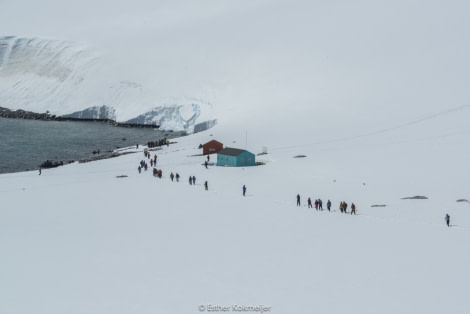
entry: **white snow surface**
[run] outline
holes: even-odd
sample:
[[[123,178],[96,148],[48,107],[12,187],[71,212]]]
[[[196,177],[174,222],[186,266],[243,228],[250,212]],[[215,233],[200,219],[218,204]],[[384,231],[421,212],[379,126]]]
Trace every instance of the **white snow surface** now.
[[[209,130],[178,139],[176,143],[156,152],[163,179],[154,178],[150,171],[138,174],[138,163],[144,158],[142,145],[135,154],[84,164],[73,164],[53,169],[0,175],[0,281],[0,313],[196,313],[231,305],[266,306],[270,313],[469,313],[467,293],[470,280],[470,206],[469,201],[470,169],[468,144],[470,136],[468,87],[470,83],[469,1],[336,1],[332,2],[276,0],[270,1],[133,1],[70,1],[47,0],[39,2],[6,0],[0,3],[0,28],[5,35],[73,43],[90,47],[82,65],[96,64],[98,69],[81,97],[104,100],[86,107],[98,106],[117,95],[123,100],[114,113],[129,119],[166,104],[180,106],[180,99],[196,99],[207,106],[199,112],[204,121],[217,117],[218,124]],[[240,168],[202,166],[205,158],[198,146],[212,139],[256,154],[266,150],[269,154],[257,156],[264,166]],[[306,208],[307,197],[333,201],[333,212]],[[358,215],[341,214],[337,208],[340,201],[356,204]],[[192,100],[179,110],[184,119],[193,119]],[[62,103],[64,112],[80,109],[70,99]],[[37,81],[47,89],[65,86],[49,84],[49,76]],[[182,182],[170,182],[169,172],[179,172]],[[46,95],[27,83],[23,89]],[[191,187],[186,180],[193,174],[198,183]],[[445,226],[444,214],[451,215],[451,228]],[[301,194],[302,207],[295,206],[295,195]],[[424,200],[401,198],[426,195]],[[247,185],[247,195],[242,197],[242,186]],[[99,51],[97,64],[91,51]],[[209,190],[205,192],[203,182],[208,180]]]
[[[321,142],[327,135],[312,137],[293,128],[286,129],[283,137],[255,139],[254,134],[219,125],[207,131],[176,139],[176,143],[152,153],[158,155],[157,168],[163,170],[163,179],[154,178],[151,171],[137,173],[138,162],[145,159],[142,146],[122,150],[139,152],[110,159],[43,170],[40,176],[37,171],[0,175],[0,249],[2,253],[0,297],[0,313],[198,313],[201,305],[212,310],[235,306],[262,306],[271,313],[468,313],[467,286],[470,279],[469,266],[470,204],[458,199],[469,199],[468,159],[461,144],[469,141],[469,124],[454,123],[464,111],[456,111],[446,116],[441,114],[439,123],[432,119],[363,137],[351,130],[346,138]],[[240,168],[210,166],[205,170],[199,145],[213,139],[223,142],[226,146],[246,148],[256,154],[267,149],[267,154],[256,157],[266,165]],[[332,211],[318,211],[306,207],[308,197],[333,201]],[[356,204],[358,215],[339,213],[339,201]],[[181,174],[181,182],[171,182],[169,172]],[[447,212],[451,217],[451,228],[445,225],[444,217]],[[196,175],[196,185],[188,185],[188,176]],[[296,194],[301,194],[301,207],[296,206]],[[401,198],[426,195],[424,200]],[[247,186],[247,195],[242,197],[242,185]],[[207,180],[209,189],[203,189]]]

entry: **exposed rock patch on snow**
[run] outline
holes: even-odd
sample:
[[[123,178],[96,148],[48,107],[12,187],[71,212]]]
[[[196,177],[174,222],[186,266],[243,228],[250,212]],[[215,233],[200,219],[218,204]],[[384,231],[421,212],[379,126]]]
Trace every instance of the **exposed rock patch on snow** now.
[[[424,196],[413,196],[411,197],[405,197],[401,199],[428,199],[428,197]]]

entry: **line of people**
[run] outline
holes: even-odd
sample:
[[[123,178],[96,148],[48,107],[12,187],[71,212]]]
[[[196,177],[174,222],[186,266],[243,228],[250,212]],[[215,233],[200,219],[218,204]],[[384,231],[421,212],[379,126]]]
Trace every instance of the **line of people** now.
[[[138,169],[139,174],[140,174],[143,168],[146,172],[148,168],[148,164],[145,160],[141,160],[139,164]],[[144,153],[145,156],[150,159],[150,163],[152,167],[153,166],[156,165],[157,155],[155,154],[152,160],[149,152],[145,150]],[[161,169],[153,168],[153,174],[155,177],[162,178],[162,174],[163,172]],[[176,179],[176,182],[179,182],[180,177],[179,173],[174,174],[172,171],[170,174],[170,178],[172,182]],[[188,180],[190,185],[196,185],[196,178],[193,174],[193,176],[189,176],[189,180]],[[205,181],[204,184],[205,190],[208,190],[208,181]],[[209,159],[209,155],[207,159],[208,161]]]
[[[147,143],[147,147],[150,148],[161,147],[159,146],[167,145],[168,147],[169,143],[169,139],[168,141],[167,138],[166,138],[155,141],[148,141]]]
[[[316,199],[312,204],[312,201],[310,197],[307,199],[308,208],[313,208],[314,206],[316,210],[323,210],[323,201],[320,199]],[[340,212],[343,213],[348,213],[347,211],[348,205],[345,201],[341,201],[339,205]],[[356,214],[356,205],[353,203],[351,203],[351,210],[350,214]],[[326,205],[328,211],[331,211],[331,208],[332,204],[330,200],[328,200]],[[301,206],[301,199],[300,194],[297,194],[297,206]]]
[[[323,210],[323,202],[321,199],[317,199],[312,203],[310,196],[307,201],[309,209],[315,207],[316,210]],[[344,201],[340,201],[339,208],[341,213],[348,213],[348,204]],[[162,170],[154,168],[153,171],[154,176],[159,176],[157,177],[162,178]],[[146,162],[142,160],[138,168],[140,174],[143,167],[147,171],[147,166]],[[188,181],[190,185],[196,185],[196,177],[193,175],[189,177]],[[177,172],[175,176],[171,171],[170,178],[173,182],[175,178],[178,183],[180,176]],[[351,210],[350,214],[356,214],[356,205],[353,203],[351,203]],[[327,211],[331,211],[332,202],[328,199],[326,206]],[[297,206],[301,206],[301,199],[300,194],[297,194]],[[156,164],[157,156],[155,153],[153,160],[150,161],[152,166]],[[145,149],[144,153],[147,158],[151,159],[150,153]],[[242,190],[242,195],[245,196],[246,194],[246,187],[247,186],[243,185]],[[211,157],[207,156],[207,159],[204,164],[206,168]],[[208,190],[208,181],[205,181],[204,184],[205,190]],[[447,216],[446,221],[450,220]]]
[[[312,203],[310,196],[307,201],[308,208],[313,208],[314,206],[316,210],[323,210],[323,202],[321,199],[317,199]],[[346,201],[341,201],[339,205],[339,209],[341,213],[348,213],[348,205]],[[147,170],[147,164],[143,159],[139,165],[138,170],[140,174],[142,169]],[[178,173],[174,174],[171,171],[170,177],[171,181],[174,181],[175,177],[177,182],[179,182],[180,176]],[[153,171],[153,175],[162,178],[162,170],[154,168]],[[190,185],[196,185],[196,178],[193,174],[193,176],[189,176],[189,181],[188,179]],[[352,202],[350,208],[351,209],[350,214],[357,214],[356,209],[356,205]],[[328,199],[326,206],[327,211],[331,211],[332,202]],[[153,158],[150,162],[151,166],[156,165],[157,155],[155,154]],[[447,226],[450,227],[450,216],[446,213],[445,219]],[[296,201],[297,199],[297,206],[301,206],[301,199],[300,194],[297,194]],[[242,191],[242,195],[245,196],[247,188],[243,184]],[[150,154],[148,151],[144,151],[145,156],[150,159]],[[204,184],[205,190],[208,190],[208,181],[205,181]],[[208,155],[205,164],[206,169],[210,157]],[[41,168],[38,173],[41,174]]]
[[[323,210],[322,204],[322,200],[320,199],[316,199],[313,204],[311,198],[309,197],[307,201],[308,205],[308,208],[313,208],[314,206],[316,210]],[[347,208],[348,210],[348,205],[346,201],[341,201],[339,205],[339,209],[341,213],[348,213]],[[351,207],[350,205],[351,211],[349,212],[352,216],[352,214],[357,215],[356,206],[354,203],[351,203]],[[447,226],[450,227],[450,215],[446,213],[445,217],[445,221]],[[301,198],[299,194],[297,194],[297,206],[301,206]],[[331,212],[331,202],[329,199],[327,202],[327,210]],[[243,188],[243,195],[245,195],[245,185]]]

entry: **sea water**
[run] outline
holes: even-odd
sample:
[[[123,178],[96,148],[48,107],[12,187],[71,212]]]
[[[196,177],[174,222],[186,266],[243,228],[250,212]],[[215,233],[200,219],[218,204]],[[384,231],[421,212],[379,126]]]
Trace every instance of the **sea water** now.
[[[149,141],[155,141],[165,138],[169,139],[184,135],[179,132],[166,132],[151,128],[125,127],[118,127],[102,122],[56,121],[46,121],[0,118],[0,173],[6,173],[33,170],[37,170],[42,163],[47,160],[66,163],[91,157],[98,149],[102,153],[109,153],[118,148],[134,146],[138,144],[145,144]]]

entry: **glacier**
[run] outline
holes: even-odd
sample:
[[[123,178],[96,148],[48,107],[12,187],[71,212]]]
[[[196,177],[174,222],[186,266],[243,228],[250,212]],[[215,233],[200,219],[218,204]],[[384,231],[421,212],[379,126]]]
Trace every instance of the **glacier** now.
[[[200,131],[215,125],[218,120],[214,117],[212,105],[206,101],[189,97],[181,97],[171,100],[161,99],[141,83],[126,79],[115,78],[115,65],[109,63],[101,52],[85,43],[38,38],[26,38],[14,36],[0,37],[0,106],[13,110],[25,110],[39,113],[46,112],[59,117],[82,119],[112,120],[120,123],[133,124],[149,124],[159,126],[162,130],[181,131],[188,133]]]

